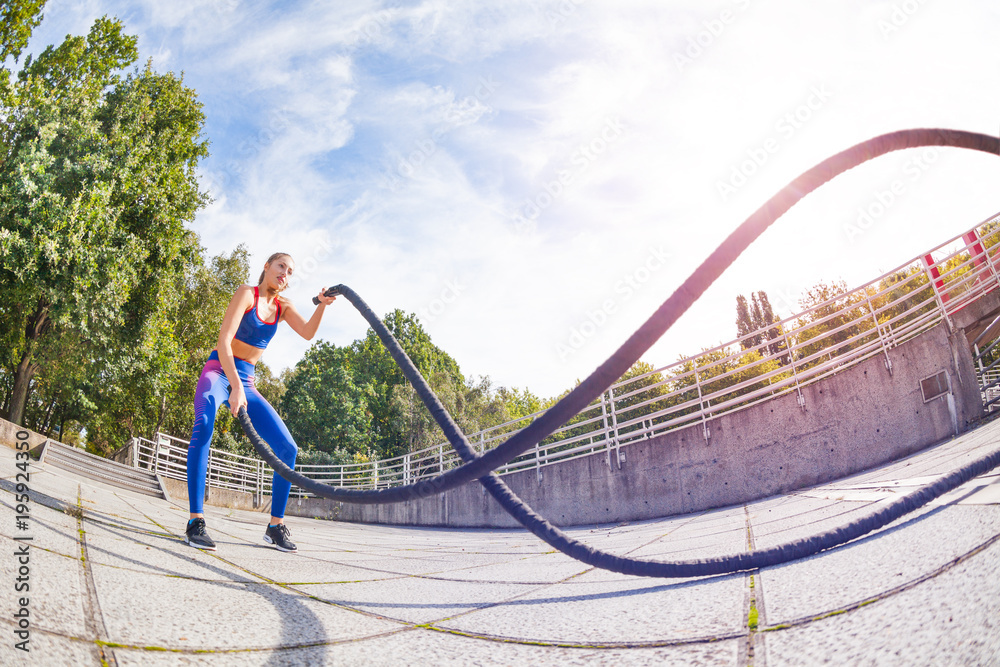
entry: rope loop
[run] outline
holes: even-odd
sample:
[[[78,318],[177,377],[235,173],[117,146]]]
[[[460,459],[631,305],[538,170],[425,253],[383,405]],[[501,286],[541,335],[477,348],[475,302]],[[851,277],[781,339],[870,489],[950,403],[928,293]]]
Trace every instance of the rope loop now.
[[[882,527],[1000,464],[1000,449],[969,464],[928,486],[920,489],[842,527],[821,534],[764,550],[709,559],[669,562],[632,559],[597,550],[570,537],[536,513],[508,488],[494,470],[527,451],[579,413],[616,381],[648,350],[703,293],[773,222],[806,195],[838,175],[866,161],[896,150],[929,146],[950,146],[1000,155],[1000,138],[981,134],[947,129],[909,129],[881,135],[860,143],[821,162],[786,185],[729,235],[716,249],[622,346],[572,391],[526,427],[484,455],[477,455],[465,436],[388,329],[354,290],[342,284],[329,289],[326,293],[344,295],[367,320],[465,464],[419,483],[383,489],[361,490],[329,486],[306,477],[286,466],[256,432],[244,407],[237,414],[242,427],[258,454],[281,476],[312,494],[337,501],[361,504],[403,502],[441,493],[477,479],[513,518],[538,537],[560,551],[591,566],[631,575],[657,577],[688,577],[727,574],[770,566],[802,558],[838,546]]]

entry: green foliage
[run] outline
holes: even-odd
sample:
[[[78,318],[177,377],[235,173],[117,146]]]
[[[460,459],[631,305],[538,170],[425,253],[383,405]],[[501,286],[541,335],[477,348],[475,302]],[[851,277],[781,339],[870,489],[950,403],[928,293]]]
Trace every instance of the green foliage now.
[[[38,25],[43,18],[41,12],[45,4],[45,0],[5,0],[0,6],[0,63],[11,57],[17,59],[26,45],[34,28]]]
[[[355,459],[354,455],[342,448],[336,448],[331,452],[323,451],[315,449],[304,450],[300,450],[296,460],[296,466],[300,467],[304,465],[321,465],[325,466],[340,465],[348,465],[354,463]]]
[[[673,371],[673,390],[681,392],[672,399],[675,405],[686,406],[669,418],[697,412],[703,404],[708,408],[709,402],[703,397],[732,388],[725,400],[736,399],[768,386],[771,382],[767,379],[751,382],[756,378],[780,369],[780,359],[772,358],[765,362],[760,351],[747,351],[740,354],[732,349],[727,347],[717,350],[706,349],[694,361],[688,361]],[[780,375],[773,381],[777,381],[784,376]],[[749,383],[742,387],[736,388],[743,383]],[[756,400],[748,397],[747,401]],[[736,407],[740,403],[728,407]]]
[[[764,343],[768,342],[767,347],[761,351],[771,355],[776,355],[786,348],[782,339],[783,329],[779,326],[767,328],[777,322],[779,318],[775,315],[766,292],[760,291],[752,294],[750,305],[742,294],[737,296],[737,338],[749,337],[741,341],[740,346],[745,350],[755,350]]]
[[[8,75],[0,92],[0,295],[0,310],[11,316],[0,356],[6,386],[5,402],[9,418],[19,423],[27,417],[51,427],[54,418],[87,421],[88,438],[99,452],[121,444],[129,437],[163,422],[168,405],[165,400],[186,354],[182,341],[175,335],[173,318],[181,304],[177,281],[202,260],[197,237],[184,227],[207,200],[194,178],[198,160],[207,155],[207,142],[200,137],[204,116],[193,91],[171,73],[158,74],[148,66],[126,74],[121,71],[137,59],[136,38],[123,34],[119,20],[97,19],[86,38],[71,36],[26,61],[13,82]],[[72,378],[66,387],[56,390],[56,369]],[[48,401],[44,419],[35,413]]]
[[[350,348],[351,369],[353,377],[360,378],[369,386],[372,393],[366,400],[371,417],[370,426],[371,447],[382,456],[397,456],[405,453],[407,439],[401,427],[402,421],[393,407],[393,388],[405,384],[405,378],[373,330],[369,329],[365,338],[354,342]],[[463,383],[463,377],[456,361],[433,343],[414,314],[406,314],[397,309],[385,316],[384,323],[425,378],[432,378],[440,374],[456,385]]]
[[[633,418],[630,412],[641,410],[646,413],[668,407],[663,401],[653,401],[658,397],[664,396],[670,392],[670,388],[665,384],[663,376],[650,364],[640,360],[635,363],[622,377],[619,382],[628,384],[619,390],[620,400],[616,395],[616,409],[627,419]]]
[[[444,436],[373,330],[369,329],[365,337],[343,348],[321,341],[315,343],[287,377],[287,389],[281,400],[282,415],[307,460],[319,460],[319,451],[343,461],[348,456],[366,456],[370,458],[388,458],[443,443]],[[433,343],[415,315],[396,310],[385,316],[384,322],[463,431],[471,433],[534,413],[541,408],[542,401],[527,390],[494,388],[489,378],[464,379],[456,361]]]
[[[875,322],[869,317],[864,316],[870,312],[864,304],[866,298],[858,293],[849,293],[846,284],[842,280],[831,283],[821,282],[808,289],[799,300],[805,314],[798,319],[797,344],[814,341],[798,350],[796,357],[805,361],[798,368],[805,368],[822,363],[824,359],[831,359],[848,349],[847,340],[873,327]],[[820,352],[825,353],[816,358]]]
[[[289,378],[286,390],[281,402],[281,410],[286,423],[296,442],[302,450],[322,451],[332,455],[339,449],[351,453],[363,451],[371,445],[370,437],[372,416],[369,405],[376,395],[370,378],[356,377],[356,358],[351,348],[341,348],[320,340],[310,347]]]
[[[439,372],[425,379],[463,432],[468,435],[522,418],[541,409],[541,400],[526,390],[509,389],[502,386],[495,389],[489,377],[469,378],[462,383],[448,373]],[[416,451],[447,442],[443,432],[423,405],[412,386],[408,384],[394,386],[390,406],[393,422],[404,438],[407,451]],[[492,433],[490,437],[515,431],[526,423],[518,423]]]

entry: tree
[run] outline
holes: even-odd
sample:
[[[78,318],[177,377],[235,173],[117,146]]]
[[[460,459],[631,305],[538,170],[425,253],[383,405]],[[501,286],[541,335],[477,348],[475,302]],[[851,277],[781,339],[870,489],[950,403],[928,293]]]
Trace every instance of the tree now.
[[[778,355],[785,347],[781,339],[783,335],[782,328],[771,326],[779,320],[774,313],[766,292],[762,290],[751,294],[751,305],[748,305],[746,298],[742,295],[736,296],[737,304],[737,331],[738,338],[749,337],[739,343],[744,350],[756,350],[764,341],[769,341],[766,350],[770,356]]]
[[[654,372],[655,366],[641,360],[635,363],[623,376],[619,382],[628,382],[628,384],[618,389],[615,393],[624,397],[615,401],[615,407],[619,423],[632,420],[668,408],[673,402],[668,399],[659,398],[670,393],[672,389],[665,381],[661,372]],[[646,419],[641,423],[626,429],[626,431],[641,430],[644,426]]]
[[[371,416],[369,404],[376,394],[368,378],[355,378],[355,366],[352,348],[341,348],[324,341],[318,341],[309,348],[290,376],[281,406],[287,426],[297,444],[304,450],[324,451],[332,455],[339,449],[352,453],[365,452],[371,445]]]
[[[759,333],[755,335],[750,336],[751,333],[758,331],[759,327],[757,325],[749,307],[746,299],[742,294],[736,297],[737,305],[737,331],[738,338],[751,337],[740,342],[742,349],[750,349],[755,348],[762,342],[763,338]]]
[[[316,342],[286,378],[286,390],[281,400],[281,410],[286,423],[308,460],[347,460],[394,457],[445,442],[443,434],[374,331],[370,328],[365,337],[343,348],[323,341]],[[433,343],[415,315],[396,310],[385,316],[384,322],[462,430],[471,433],[532,414],[541,409],[542,401],[529,391],[494,386],[488,377],[464,379],[456,361]]]
[[[444,434],[420,399],[412,385],[406,383],[393,386],[389,405],[391,426],[399,432],[402,438],[403,452],[414,452],[445,442]],[[425,379],[442,404],[463,431],[469,433],[468,427],[463,425],[463,410],[464,386],[456,384],[455,379],[446,373],[439,372]]]
[[[5,311],[13,313],[5,356],[13,360],[8,419],[21,424],[32,383],[42,366],[69,354],[84,353],[94,366],[106,400],[119,400],[125,391],[119,381],[142,373],[157,396],[179,350],[171,337],[170,313],[177,307],[173,282],[199,254],[198,238],[183,226],[208,199],[198,189],[194,168],[207,153],[207,142],[199,138],[204,118],[194,92],[173,74],[156,74],[149,66],[123,77],[119,72],[137,59],[136,38],[123,34],[119,20],[97,19],[87,37],[68,37],[60,46],[47,48],[37,59],[28,58],[15,81],[2,88],[0,134],[0,285]]]
[[[501,387],[495,389],[489,377],[484,375],[477,380],[470,377],[461,383],[448,372],[438,372],[425,379],[461,430],[468,435],[513,421],[541,410],[541,400],[526,389],[520,390]],[[443,432],[420,400],[412,386],[408,384],[394,386],[391,404],[393,424],[402,433],[408,451],[413,452],[447,442]],[[491,437],[501,436],[524,427],[526,423],[518,423],[491,433]]]
[[[373,391],[368,403],[371,419],[372,447],[380,457],[394,457],[406,452],[408,439],[401,427],[403,422],[397,412],[399,405],[393,406],[394,387],[406,384],[405,377],[373,330],[369,329],[365,338],[352,344],[351,372],[352,376],[369,385]],[[415,315],[396,309],[384,317],[384,323],[417,368],[425,378],[431,378],[442,373],[454,387],[464,385],[464,379],[456,361],[433,343]]]
[[[805,314],[798,318],[795,337],[798,344],[814,341],[800,348],[796,358],[807,359],[823,352],[822,356],[816,357],[799,366],[800,370],[821,363],[824,357],[831,360],[852,348],[844,343],[864,331],[874,328],[874,324],[866,309],[860,305],[866,298],[858,293],[848,293],[847,285],[842,279],[831,283],[821,282],[808,289],[799,302]],[[861,344],[857,340],[854,345]]]
[[[12,56],[16,60],[26,45],[34,28],[39,24],[43,17],[41,12],[45,4],[45,0],[30,0],[12,1],[8,0],[0,4],[0,64]]]

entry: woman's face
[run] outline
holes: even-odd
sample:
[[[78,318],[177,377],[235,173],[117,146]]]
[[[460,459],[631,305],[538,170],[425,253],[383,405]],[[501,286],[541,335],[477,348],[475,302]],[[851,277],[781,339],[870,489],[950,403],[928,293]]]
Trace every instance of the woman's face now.
[[[290,256],[282,255],[265,265],[265,283],[274,289],[280,291],[286,288],[294,270],[294,262]]]

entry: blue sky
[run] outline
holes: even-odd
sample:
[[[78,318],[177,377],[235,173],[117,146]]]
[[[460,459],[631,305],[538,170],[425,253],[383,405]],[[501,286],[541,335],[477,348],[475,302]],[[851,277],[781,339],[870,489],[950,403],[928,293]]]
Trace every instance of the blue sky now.
[[[86,30],[103,14],[120,17],[157,70],[181,72],[203,102],[212,155],[202,163],[200,178],[215,200],[193,224],[210,254],[228,253],[241,242],[252,251],[253,278],[271,251],[292,252],[301,278],[288,295],[308,313],[308,299],[321,285],[348,283],[380,314],[397,308],[416,313],[432,337],[470,376],[489,375],[496,383],[554,396],[591,372],[663,301],[735,226],[796,175],[837,151],[884,132],[919,126],[1000,133],[999,4],[986,0],[803,3],[787,0],[444,2],[314,2],[50,0],[29,52]],[[823,279],[860,284],[1000,211],[1000,158],[963,151],[915,149],[866,163],[807,198],[771,228],[644,358],[658,367],[735,336],[735,295],[765,289],[780,316],[791,315],[803,290]],[[341,299],[327,313],[318,337],[344,346],[364,334],[365,322]],[[285,328],[263,358],[275,371],[294,365],[310,345]],[[900,185],[884,213],[861,230],[856,218],[896,184]]]

